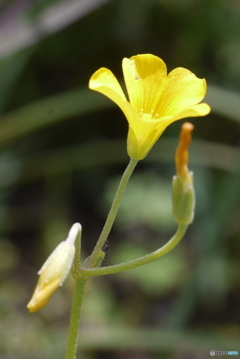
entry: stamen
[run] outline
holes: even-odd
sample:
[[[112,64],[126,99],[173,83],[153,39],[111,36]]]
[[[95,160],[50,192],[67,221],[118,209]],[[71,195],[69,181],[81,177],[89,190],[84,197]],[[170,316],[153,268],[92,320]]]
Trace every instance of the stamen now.
[[[147,120],[152,120],[157,119],[159,118],[159,114],[157,113],[154,114],[154,110],[153,109],[149,112],[151,113],[144,112],[146,111],[142,108],[141,110],[140,108],[139,115],[140,117],[144,117]]]

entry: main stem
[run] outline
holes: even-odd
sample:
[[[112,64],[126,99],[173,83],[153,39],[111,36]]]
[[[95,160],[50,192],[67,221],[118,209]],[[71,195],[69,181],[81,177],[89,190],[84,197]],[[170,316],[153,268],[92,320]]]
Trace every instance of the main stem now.
[[[99,254],[102,249],[102,248],[105,243],[114,222],[124,193],[129,179],[133,171],[136,166],[138,161],[134,159],[131,158],[129,163],[124,173],[123,174],[116,193],[109,213],[102,231],[95,247],[88,262],[87,267],[93,268],[98,258]]]
[[[75,359],[76,357],[77,345],[78,338],[79,326],[81,311],[84,289],[86,282],[86,278],[75,279],[75,287],[72,307],[70,320],[69,331],[67,346],[66,354],[65,359]]]
[[[78,251],[80,251],[80,239],[77,243],[77,256],[75,259],[73,269],[75,280],[75,288],[72,308],[70,320],[68,341],[65,359],[75,359],[76,357],[77,346],[79,326],[81,311],[82,302],[85,284],[86,284],[87,278],[77,278],[77,272],[79,271],[80,261],[79,255]],[[91,268],[95,267],[99,261],[99,257],[101,253],[102,248],[108,236],[111,229],[116,216],[124,193],[129,179],[138,161],[130,158],[130,161],[122,177],[120,182],[108,216],[100,236],[96,245],[91,255],[87,266]]]

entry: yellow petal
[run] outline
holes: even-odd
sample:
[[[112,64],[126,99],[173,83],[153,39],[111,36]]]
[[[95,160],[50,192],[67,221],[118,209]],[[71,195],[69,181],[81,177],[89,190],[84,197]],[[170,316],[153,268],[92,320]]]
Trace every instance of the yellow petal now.
[[[128,136],[127,141],[127,147],[128,155],[132,158],[138,160],[140,160],[144,158],[147,154],[151,148],[151,144],[153,140],[154,136],[152,135],[157,131],[153,129],[156,127],[156,123],[152,124],[142,123],[140,127],[138,122],[138,127],[134,126],[136,127],[129,126]]]
[[[144,54],[131,57],[130,59],[124,58],[122,63],[124,76],[125,81],[130,101],[133,107],[137,114],[141,111],[148,113],[153,113],[155,108],[163,89],[165,82],[167,72],[165,63],[158,57],[150,54]]]
[[[181,119],[191,117],[205,116],[205,115],[209,114],[210,110],[211,110],[210,106],[204,103],[201,103],[196,105],[183,110],[183,111],[175,115],[176,116],[171,116],[161,119],[159,126],[164,127],[164,129],[174,122]]]
[[[59,288],[60,284],[59,278],[55,280],[48,283],[44,283],[41,277],[40,277],[35,290],[31,299],[27,306],[27,309],[28,307],[30,313],[33,313],[43,308],[48,302],[56,290]]]
[[[154,141],[152,145],[153,146],[154,144],[169,125],[174,122],[181,119],[191,117],[205,116],[205,115],[209,114],[210,110],[211,110],[210,106],[204,103],[201,103],[194,106],[190,107],[186,109],[174,116],[171,116],[163,118],[157,121],[156,132],[155,136],[154,137]]]
[[[93,74],[90,79],[89,84],[89,88],[91,89],[99,92],[106,96],[118,105],[122,110],[125,113],[127,101],[122,89],[118,81],[114,75],[109,69],[105,68],[101,68]]]
[[[109,98],[113,101],[120,107],[123,112],[129,123],[136,123],[138,119],[138,114],[134,110],[130,103],[127,100],[125,96],[119,83],[113,73],[109,70],[105,68],[101,68],[94,73],[90,79],[89,84],[89,88],[93,90],[97,91],[103,94]]]
[[[170,72],[168,76],[160,99],[157,105],[156,113],[157,112],[159,117],[174,116],[181,112],[187,108],[197,104],[202,100],[206,93],[206,83],[205,79],[200,79],[196,77],[193,73],[186,69],[182,68],[177,68]]]
[[[201,103],[186,109],[181,112],[175,116],[178,120],[179,119],[190,117],[193,117],[204,116],[210,113],[211,109],[209,105],[205,103]]]
[[[193,117],[204,116],[208,114],[211,110],[209,106],[205,103],[201,103],[184,110],[180,113],[175,116],[171,116],[163,118],[153,121],[146,121],[140,120],[133,125],[129,127],[127,146],[128,146],[128,152],[129,156],[135,159],[141,160],[145,157],[162,134],[169,125],[174,122],[181,119],[189,117]]]
[[[134,159],[139,160],[143,159],[148,153],[154,144],[158,139],[166,127],[161,121],[144,121],[141,119],[133,126],[129,126],[129,129],[127,143],[127,147],[129,156]]]

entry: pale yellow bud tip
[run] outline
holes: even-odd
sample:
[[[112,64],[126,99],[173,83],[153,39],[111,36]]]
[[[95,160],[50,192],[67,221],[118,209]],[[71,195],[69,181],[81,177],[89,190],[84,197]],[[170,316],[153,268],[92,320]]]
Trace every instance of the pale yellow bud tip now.
[[[44,283],[42,278],[40,277],[33,295],[30,301],[27,305],[27,309],[28,308],[30,313],[33,313],[41,309],[47,304],[51,297],[54,293],[59,287],[59,280],[56,280],[50,283]]]
[[[77,236],[81,233],[81,227],[79,223],[75,223],[70,230],[67,239],[59,244],[56,248],[48,258],[38,273],[40,276],[36,288],[30,301],[27,306],[30,313],[32,313],[41,309],[46,305],[51,297],[54,293],[63,283],[69,273],[71,269],[74,258],[75,252],[75,248],[74,244]]]

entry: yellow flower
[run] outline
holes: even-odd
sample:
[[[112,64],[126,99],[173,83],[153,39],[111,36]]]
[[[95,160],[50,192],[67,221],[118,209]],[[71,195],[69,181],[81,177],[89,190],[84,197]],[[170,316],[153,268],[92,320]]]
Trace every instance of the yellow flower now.
[[[90,89],[97,91],[108,97],[119,106],[127,118],[129,125],[127,148],[129,156],[137,160],[143,159],[148,153],[168,125],[177,120],[188,117],[205,116],[210,112],[210,107],[204,103],[199,103],[206,94],[206,80],[197,78],[192,72],[184,68],[176,68],[167,75],[167,71],[165,63],[159,58],[150,54],[144,54],[131,57],[130,59],[124,58],[122,64],[125,83],[130,101],[128,101],[119,83],[116,78],[110,70],[106,68],[101,68],[92,75],[89,84]]]
[[[51,254],[43,265],[39,272],[40,276],[35,290],[31,299],[27,306],[30,313],[36,312],[44,307],[48,302],[51,297],[58,288],[62,285],[65,280],[71,269],[74,258],[75,252],[75,248],[74,243],[77,237],[81,232],[81,226],[79,223],[75,223],[71,228],[67,239],[59,244]]]

